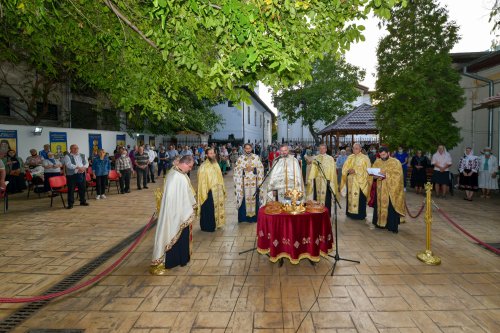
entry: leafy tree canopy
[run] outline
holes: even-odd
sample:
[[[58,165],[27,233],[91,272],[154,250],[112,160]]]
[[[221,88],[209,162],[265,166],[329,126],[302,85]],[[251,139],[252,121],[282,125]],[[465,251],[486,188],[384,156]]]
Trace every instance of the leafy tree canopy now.
[[[221,0],[216,2],[200,1],[155,0],[151,1],[127,0],[114,1],[108,0],[10,0],[1,5],[0,61],[28,64],[42,75],[59,80],[69,77],[83,81],[106,94],[116,107],[161,121],[176,117],[179,108],[176,102],[187,89],[199,100],[206,99],[215,100],[223,96],[232,100],[248,99],[246,91],[234,88],[243,85],[253,86],[258,80],[275,88],[287,87],[311,77],[311,63],[325,53],[335,54],[346,50],[352,42],[362,40],[363,26],[350,22],[365,18],[371,12],[387,18],[391,7],[406,0],[336,0],[332,1],[254,0]]]
[[[311,80],[306,81],[290,88],[281,90],[278,94],[274,96],[274,101],[282,117],[292,123],[301,118],[304,124],[308,127],[317,144],[321,141],[318,134],[319,129],[313,126],[318,121],[329,123],[352,109],[352,102],[361,94],[357,88],[358,82],[363,79],[365,73],[355,66],[348,64],[343,57],[338,59],[331,55],[327,55],[322,59],[314,62],[311,74]]]
[[[464,105],[463,89],[459,86],[460,74],[451,67],[452,62],[449,53],[455,43],[459,40],[458,27],[454,22],[448,20],[447,10],[438,6],[434,0],[417,0],[409,2],[406,7],[397,6],[392,11],[391,18],[385,22],[389,34],[380,41],[377,51],[378,63],[378,75],[374,98],[378,101],[376,118],[383,142],[394,148],[399,145],[431,151],[439,144],[444,144],[451,149],[460,142],[459,129],[452,114]]]

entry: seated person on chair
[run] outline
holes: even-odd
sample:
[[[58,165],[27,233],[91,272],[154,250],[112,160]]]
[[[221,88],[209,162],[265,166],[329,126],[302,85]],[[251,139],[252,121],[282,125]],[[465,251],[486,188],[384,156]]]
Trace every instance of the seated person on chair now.
[[[3,160],[4,164],[6,168],[6,180],[10,182],[7,187],[8,192],[13,194],[22,192],[26,187],[25,177],[24,171],[24,167],[22,159],[18,157],[15,150],[10,149],[7,154]]]

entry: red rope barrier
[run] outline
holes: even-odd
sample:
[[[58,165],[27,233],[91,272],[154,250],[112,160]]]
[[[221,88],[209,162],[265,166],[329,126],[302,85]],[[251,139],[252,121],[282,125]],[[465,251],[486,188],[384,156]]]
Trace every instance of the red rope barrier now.
[[[121,255],[115,262],[102,272],[91,279],[85,282],[67,289],[63,291],[40,296],[29,297],[23,298],[0,298],[0,303],[28,303],[52,299],[58,297],[72,293],[86,287],[99,281],[110,273],[132,252],[142,239],[156,219],[154,213],[150,220],[141,233],[122,256]]]
[[[421,207],[420,208],[418,212],[415,216],[412,215],[407,205],[406,200],[405,203],[406,211],[407,211],[409,216],[414,219],[415,219],[422,213],[425,206],[425,201],[423,202]]]
[[[445,219],[448,222],[458,229],[463,233],[473,240],[486,248],[494,253],[498,255],[500,255],[500,250],[495,248],[488,244],[480,240],[468,232],[459,225],[452,220],[451,219],[442,209],[437,206],[436,207],[438,211]]]

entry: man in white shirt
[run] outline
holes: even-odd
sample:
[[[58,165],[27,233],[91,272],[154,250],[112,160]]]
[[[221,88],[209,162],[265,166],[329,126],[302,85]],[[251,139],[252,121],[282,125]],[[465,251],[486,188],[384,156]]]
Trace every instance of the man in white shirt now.
[[[157,156],[157,153],[147,144],[145,147],[145,152],[148,154],[149,158],[149,163],[148,165],[149,171],[147,175],[147,180],[148,184],[150,182],[155,183],[154,176],[154,161]]]
[[[66,168],[66,175],[68,191],[68,202],[67,209],[72,209],[74,202],[74,192],[76,187],[78,187],[78,192],[81,206],[90,206],[86,201],[86,181],[85,174],[88,167],[89,166],[84,154],[79,154],[79,148],[76,144],[70,145],[70,153],[64,157],[64,164]]]

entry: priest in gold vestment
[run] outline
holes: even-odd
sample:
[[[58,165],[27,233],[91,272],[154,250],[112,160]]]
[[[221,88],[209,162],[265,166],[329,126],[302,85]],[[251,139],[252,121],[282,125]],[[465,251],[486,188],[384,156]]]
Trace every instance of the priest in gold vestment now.
[[[261,185],[264,177],[264,168],[258,155],[252,153],[253,146],[248,143],[244,145],[244,154],[239,157],[235,164],[233,179],[235,184],[236,204],[238,211],[238,222],[257,222],[257,213],[261,203],[263,202],[261,194],[264,192],[257,194],[257,187]]]
[[[267,200],[273,200],[281,202],[287,202],[284,196],[286,191],[295,189],[304,193],[304,188],[301,168],[297,159],[293,156],[289,154],[289,147],[283,144],[280,148],[280,156],[273,163],[274,166],[271,173],[269,183],[267,187]]]
[[[187,175],[194,165],[194,160],[192,156],[185,156],[180,159],[177,165],[170,170],[166,176],[157,223],[153,253],[150,271],[152,275],[163,275],[167,272],[166,269],[175,267],[179,265],[184,266],[189,262],[191,253],[192,231],[192,224],[196,217],[195,210],[197,207],[195,196],[195,192]]]
[[[225,205],[226,193],[222,173],[219,164],[217,163],[215,151],[211,148],[205,150],[206,160],[201,165],[198,171],[198,204],[200,208],[200,225],[202,231],[212,232],[225,225]]]
[[[327,155],[327,148],[325,144],[321,144],[319,147],[319,154],[314,159],[312,163],[310,172],[307,181],[307,198],[317,201],[325,205],[331,215],[332,200],[334,200],[333,194],[334,195],[338,194],[338,189],[336,167],[336,162],[332,156]],[[331,192],[330,187],[335,192]]]
[[[377,182],[376,187],[377,198],[374,202],[374,207],[373,224],[379,228],[385,228],[394,233],[398,233],[398,227],[400,223],[400,219],[405,216],[405,200],[404,195],[403,172],[402,166],[399,160],[389,157],[388,149],[382,146],[379,150],[380,157],[373,163],[373,168],[380,168],[380,173],[383,177],[378,176],[373,179]]]
[[[340,189],[343,196],[345,192],[347,196],[346,211],[346,215],[352,219],[361,220],[366,219],[366,209],[367,199],[369,195],[370,185],[369,176],[367,170],[371,164],[368,156],[361,153],[361,146],[358,142],[353,145],[353,154],[349,155],[342,168],[342,176]]]

